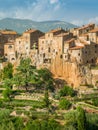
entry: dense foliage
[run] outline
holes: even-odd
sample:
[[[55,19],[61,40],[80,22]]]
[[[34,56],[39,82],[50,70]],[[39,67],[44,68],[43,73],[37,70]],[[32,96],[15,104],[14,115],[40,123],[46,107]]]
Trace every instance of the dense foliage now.
[[[78,107],[77,110],[77,124],[78,130],[86,130],[86,118],[84,110],[80,107]]]
[[[59,94],[60,92],[60,96],[69,96],[67,95],[74,96],[75,95],[75,91],[73,90],[74,89],[68,86],[64,86],[60,91]]]
[[[10,63],[8,63],[4,68],[2,71],[2,79],[5,79],[3,80],[7,79],[11,79],[13,76],[13,65]]]
[[[98,98],[94,98],[96,99],[92,99],[92,101],[93,105],[98,106]]]
[[[55,89],[55,81],[54,81],[52,73],[47,69],[46,68],[42,69],[37,69],[33,66],[32,65],[31,61],[28,57],[27,59],[21,59],[20,64],[14,72],[14,75],[13,72],[13,65],[9,63],[3,69],[0,74],[1,79],[0,102],[0,130],[53,130],[97,130],[98,128],[98,115],[94,114],[87,113],[82,109],[87,105],[91,106],[93,108],[97,109],[98,103],[98,99],[94,97],[93,98],[91,97],[87,98],[87,95],[86,96],[87,99],[90,99],[88,103],[90,103],[90,105],[85,103],[87,103],[87,102],[83,102],[84,96],[83,99],[77,96],[75,97],[74,98],[75,92],[72,88],[68,86],[64,86],[61,90],[59,88]],[[58,100],[54,97],[58,95]],[[79,107],[77,107],[81,105],[83,106],[83,108]]]
[[[67,99],[63,98],[62,98],[59,103],[59,107],[62,109],[69,109],[71,105],[71,104]]]

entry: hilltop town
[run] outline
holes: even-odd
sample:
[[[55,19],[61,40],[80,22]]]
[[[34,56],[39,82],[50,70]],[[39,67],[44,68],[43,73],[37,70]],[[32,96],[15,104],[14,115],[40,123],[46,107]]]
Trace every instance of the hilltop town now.
[[[32,62],[32,65],[36,66],[38,68],[47,68],[53,73],[54,77],[59,79],[64,80],[71,86],[75,88],[77,88],[81,85],[91,84],[95,86],[96,88],[97,84],[98,76],[97,69],[96,71],[92,69],[93,67],[97,66],[98,62],[98,27],[94,24],[89,24],[78,28],[74,28],[69,30],[65,30],[61,28],[58,28],[54,30],[44,33],[38,30],[32,29],[27,29],[21,36],[14,31],[8,30],[0,30],[0,57],[1,55],[0,62],[0,70],[4,67],[7,62],[11,62],[14,66],[15,67],[19,65],[21,59],[24,58],[30,58]]]
[[[14,31],[6,29],[7,30],[0,30],[0,121],[0,130],[30,130],[34,129],[45,130],[83,130],[98,130],[98,67],[98,27],[94,24],[89,24],[78,28],[74,28],[69,30],[65,30],[61,28],[54,29],[46,33],[44,33],[39,30],[32,29],[28,29],[21,35]]]

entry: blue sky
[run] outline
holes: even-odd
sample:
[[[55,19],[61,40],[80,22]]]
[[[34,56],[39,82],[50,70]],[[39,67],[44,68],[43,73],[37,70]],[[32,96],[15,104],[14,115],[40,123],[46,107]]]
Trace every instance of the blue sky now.
[[[34,21],[39,21],[54,20],[58,20],[70,22],[74,24],[80,25],[88,23],[94,22],[98,23],[98,0],[0,0],[0,19],[8,17],[13,18],[30,19]]]

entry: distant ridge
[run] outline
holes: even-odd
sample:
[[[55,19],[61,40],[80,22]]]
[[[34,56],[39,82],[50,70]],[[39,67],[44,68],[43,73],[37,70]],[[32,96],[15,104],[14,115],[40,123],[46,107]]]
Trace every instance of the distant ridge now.
[[[11,29],[17,31],[19,33],[21,33],[25,31],[26,29],[31,28],[37,29],[43,31],[41,32],[46,32],[52,29],[59,28],[60,28],[60,27],[64,29],[68,29],[72,28],[77,27],[77,26],[67,22],[61,21],[48,21],[38,22],[26,19],[18,19],[10,18],[7,18],[0,20],[0,29]]]

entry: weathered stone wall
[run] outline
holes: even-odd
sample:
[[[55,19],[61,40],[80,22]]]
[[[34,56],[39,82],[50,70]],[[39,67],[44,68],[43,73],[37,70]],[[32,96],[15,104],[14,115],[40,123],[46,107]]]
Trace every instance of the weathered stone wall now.
[[[98,87],[98,82],[97,84],[98,78],[98,70],[91,69],[93,70],[91,70],[92,76],[92,84],[97,87]]]
[[[75,88],[79,87],[81,83],[82,84],[84,85],[87,84],[92,84],[91,79],[92,78],[91,73],[89,66],[82,66],[81,64],[81,66],[76,63],[78,62],[72,62],[74,63],[70,62],[67,62],[62,59],[61,58],[57,56],[52,62],[51,67],[49,68],[52,72],[54,75],[54,77],[59,77],[57,78],[64,79],[66,82],[67,80],[67,83]]]

